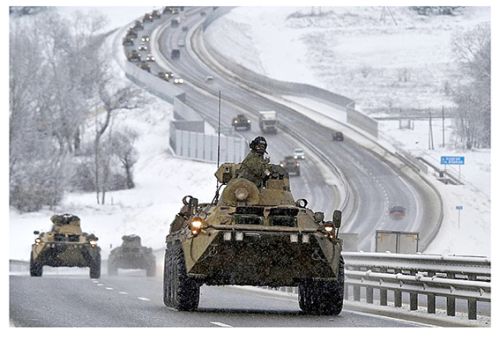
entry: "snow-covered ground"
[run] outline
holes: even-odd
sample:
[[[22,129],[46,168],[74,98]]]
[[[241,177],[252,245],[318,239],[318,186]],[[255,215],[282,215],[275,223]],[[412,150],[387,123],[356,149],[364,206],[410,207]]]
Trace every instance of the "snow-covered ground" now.
[[[143,109],[127,112],[126,120],[120,119],[115,124],[126,124],[138,132],[139,136],[136,146],[140,156],[135,168],[136,189],[108,193],[106,206],[95,204],[95,193],[69,193],[61,205],[52,211],[46,210],[28,214],[20,214],[14,210],[10,209],[10,259],[28,259],[33,230],[47,230],[50,225],[49,217],[56,212],[67,212],[80,215],[84,231],[95,232],[106,258],[109,251],[109,245],[117,246],[123,234],[134,233],[142,235],[144,245],[161,248],[170,223],[180,207],[180,199],[187,194],[196,194],[200,201],[210,200],[214,194],[216,165],[175,159],[168,151],[169,122],[172,118],[172,110],[170,105],[151,96],[151,104]],[[296,20],[292,26],[285,20],[287,16],[297,11],[297,8],[246,8],[233,10],[229,15],[213,25],[213,33],[222,46],[231,46],[232,57],[250,65],[274,78],[304,82],[328,88],[333,91],[343,92],[345,76],[339,82],[339,87],[334,87],[331,80],[340,74],[337,69],[326,69],[326,65],[338,65],[337,54],[351,61],[352,65],[342,64],[340,70],[353,67],[353,88],[357,88],[358,93],[342,93],[360,101],[378,85],[376,81],[360,84],[358,64],[353,58],[360,50],[353,50],[355,44],[346,45],[347,37],[363,39],[362,32],[348,29],[347,24],[352,17],[345,11],[337,17],[343,18],[342,31],[337,41],[345,42],[332,45],[325,44],[321,53],[308,55],[312,38],[319,50],[321,43],[319,39],[331,29],[331,23],[325,22],[318,25]],[[433,253],[490,255],[490,203],[489,198],[490,156],[489,151],[462,152],[451,149],[451,133],[446,129],[447,147],[431,152],[427,151],[427,130],[425,124],[416,121],[414,130],[399,130],[393,121],[380,123],[386,139],[419,155],[424,153],[437,159],[441,155],[465,154],[466,162],[460,173],[467,182],[466,186],[452,187],[436,182],[442,192],[447,207],[445,225],[429,249]],[[131,7],[127,8],[98,8],[111,18],[109,28],[125,25],[153,7]],[[385,31],[391,29],[374,23],[373,39],[382,43]],[[376,52],[372,61],[369,53],[362,56],[363,63],[369,64],[388,59]],[[458,228],[456,205],[463,205],[460,228]],[[440,140],[440,125],[436,125],[434,138],[436,147]],[[320,59],[318,55],[328,56],[333,53],[328,51],[335,51],[335,59]],[[443,97],[431,100],[440,102],[447,100]],[[331,124],[331,120],[325,118],[322,123]],[[436,89],[428,88],[422,91],[431,92]],[[412,57],[414,61],[420,60],[417,55]],[[415,54],[419,49],[412,49],[411,54]],[[348,59],[348,53],[355,54]],[[447,27],[454,23],[442,24]],[[386,49],[389,54],[394,49]]]

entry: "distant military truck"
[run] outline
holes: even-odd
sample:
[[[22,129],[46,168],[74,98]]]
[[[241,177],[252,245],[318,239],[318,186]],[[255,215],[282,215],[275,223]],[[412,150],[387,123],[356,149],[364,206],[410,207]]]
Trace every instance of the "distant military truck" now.
[[[128,37],[123,38],[122,43],[125,46],[130,46],[134,45],[134,40],[130,37],[126,36]]]
[[[108,275],[118,275],[118,268],[129,269],[145,269],[148,277],[156,276],[156,260],[152,248],[143,246],[141,244],[141,240],[140,236],[131,234],[133,235],[124,235],[122,238],[122,245],[111,250],[108,261]]]
[[[280,166],[286,170],[290,176],[300,176],[300,163],[293,157],[295,156],[287,156],[280,162]]]
[[[154,21],[153,20],[153,18],[152,14],[148,13],[146,13],[143,18],[143,23],[150,22]]]
[[[144,28],[144,27],[141,21],[137,20],[134,23],[133,29],[137,31],[139,30],[143,30]]]
[[[259,111],[259,126],[260,128],[263,133],[277,133],[277,123],[278,125],[277,115],[276,111],[272,110],[267,110],[265,111]]]
[[[251,130],[251,121],[243,114],[238,114],[232,121],[232,126],[233,126],[235,130],[242,129],[247,130],[247,131]]]
[[[332,134],[332,140],[335,141],[343,141],[344,139],[343,133],[339,131],[333,131]]]
[[[55,267],[90,267],[90,278],[100,278],[101,262],[100,247],[97,246],[98,239],[95,235],[82,232],[79,217],[71,214],[64,214],[60,215],[54,215],[50,218],[53,224],[51,231],[45,232],[33,231],[37,237],[32,247],[30,259],[30,276],[42,276],[44,265]]]
[[[176,28],[178,27],[180,23],[180,20],[177,16],[176,18],[172,18],[171,21],[171,26],[172,28]]]
[[[142,62],[139,66],[142,70],[149,72],[151,72],[151,68],[146,62]]]
[[[180,56],[180,50],[178,49],[172,49],[171,54],[171,59],[178,59]]]
[[[141,57],[138,51],[136,50],[131,50],[127,55],[127,59],[130,61],[136,61],[140,62],[141,61]]]

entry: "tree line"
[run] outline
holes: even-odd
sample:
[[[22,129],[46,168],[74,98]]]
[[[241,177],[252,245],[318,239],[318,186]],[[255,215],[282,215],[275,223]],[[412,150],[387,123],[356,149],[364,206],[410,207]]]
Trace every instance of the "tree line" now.
[[[129,85],[119,86],[114,81],[110,63],[111,53],[100,47],[107,35],[101,33],[107,22],[105,17],[94,13],[77,13],[70,18],[61,16],[57,11],[46,11],[42,14],[11,18],[10,23],[9,128],[9,163],[10,205],[22,211],[35,211],[45,206],[53,207],[63,199],[65,192],[73,190],[84,191],[95,191],[97,204],[105,204],[107,191],[134,187],[133,168],[138,156],[133,145],[138,135],[130,129],[112,128],[115,117],[119,112],[136,108],[145,104],[140,90]]]

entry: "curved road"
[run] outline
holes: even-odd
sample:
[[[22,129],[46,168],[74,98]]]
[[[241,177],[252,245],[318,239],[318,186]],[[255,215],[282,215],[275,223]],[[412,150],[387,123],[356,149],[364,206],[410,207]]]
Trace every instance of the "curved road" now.
[[[195,9],[192,14],[186,15],[178,28],[171,28],[167,20],[154,29],[162,56],[157,56],[158,64],[167,68],[171,67],[187,81],[183,86],[186,93],[186,103],[213,121],[217,116],[217,91],[222,91],[223,98],[222,121],[226,127],[237,112],[244,112],[252,118],[254,129],[256,124],[256,111],[264,109],[275,109],[279,114],[280,122],[313,144],[335,164],[346,177],[356,200],[356,210],[349,223],[349,228],[340,230],[360,233],[360,249],[367,251],[374,249],[375,230],[419,231],[425,223],[422,211],[427,203],[422,197],[417,186],[379,157],[348,138],[343,142],[333,142],[331,136],[332,131],[292,109],[268,99],[226,79],[214,69],[207,65],[189,47],[196,37],[195,27],[200,24],[202,19]],[[314,209],[325,211],[327,217],[339,203],[331,201],[336,188],[327,185],[318,167],[310,166],[305,162],[302,173],[305,181],[296,179],[292,184],[292,189],[297,197],[304,197],[309,201]],[[267,136],[271,150],[272,161],[276,162],[294,148],[298,143],[280,131],[276,136]],[[395,204],[407,207],[406,217],[401,220],[393,220],[388,213],[388,209]],[[181,47],[181,58],[172,60],[168,57],[172,48],[178,48],[178,41],[190,36],[194,31],[194,39],[185,43],[187,47]],[[254,138],[256,132],[243,134],[248,139]],[[206,75],[214,75],[215,81],[205,81]],[[183,26],[190,27],[189,32],[182,31]]]

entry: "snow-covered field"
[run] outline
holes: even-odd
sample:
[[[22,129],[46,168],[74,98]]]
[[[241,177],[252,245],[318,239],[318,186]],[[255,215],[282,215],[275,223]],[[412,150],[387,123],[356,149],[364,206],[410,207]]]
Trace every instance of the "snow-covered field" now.
[[[81,216],[83,230],[96,233],[106,258],[109,251],[109,245],[117,246],[123,234],[134,233],[141,235],[145,245],[160,248],[172,219],[180,207],[180,199],[187,194],[195,194],[202,201],[211,200],[215,186],[215,165],[176,159],[168,151],[169,122],[172,118],[171,106],[151,96],[151,104],[142,109],[122,115],[117,123],[131,126],[139,133],[137,148],[140,156],[135,168],[136,189],[109,193],[105,206],[95,204],[95,193],[68,194],[61,205],[52,211],[44,210],[36,213],[22,214],[10,209],[10,259],[28,259],[33,230],[47,230],[50,225],[49,217],[56,212],[68,212]],[[389,64],[388,57],[377,53],[365,53],[356,60],[361,44],[347,43],[348,38],[364,39],[363,31],[348,29],[347,25],[352,18],[345,10],[338,17],[342,19],[338,27],[341,31],[336,39],[326,39],[323,47],[319,39],[332,30],[331,21],[313,25],[297,18],[292,25],[285,20],[288,15],[297,11],[297,8],[247,8],[235,10],[225,18],[213,25],[213,32],[222,46],[229,46],[233,57],[275,78],[309,83],[340,92],[347,86],[347,80],[343,76],[336,86],[332,80],[347,68],[352,68],[353,80],[349,88],[355,88],[357,93],[342,93],[359,101],[366,97],[380,102],[373,106],[368,102],[362,104],[368,107],[384,106],[383,96],[392,96],[394,92],[375,91],[379,85],[376,81],[362,82],[359,73],[360,62],[369,65],[384,60]],[[460,173],[467,182],[465,186],[453,187],[438,183],[447,207],[444,228],[428,250],[433,253],[490,255],[490,202],[489,197],[490,151],[461,152],[449,148],[452,144],[450,131],[446,129],[447,147],[431,152],[427,150],[427,131],[425,123],[415,122],[415,130],[401,130],[391,121],[380,123],[385,138],[418,155],[426,154],[437,159],[441,155],[465,155],[466,161]],[[110,28],[124,25],[148,11],[152,7],[130,7],[126,9],[98,8],[111,19]],[[370,34],[372,40],[389,45],[397,35],[388,23],[381,25],[377,22]],[[456,205],[463,205],[460,228],[457,219]],[[440,144],[440,125],[435,126],[435,145]],[[415,54],[420,50],[411,46],[412,50],[406,52],[413,55],[413,62],[420,60]],[[398,67],[403,67],[404,52],[398,52]],[[319,52],[313,56],[309,54],[313,40]],[[446,98],[437,96],[428,102],[444,102]],[[427,87],[421,91],[438,93],[434,87]],[[382,92],[376,99],[371,96],[372,92]],[[417,35],[418,25],[409,31]],[[351,64],[342,64],[340,60],[350,60]],[[324,119],[323,124],[330,124],[330,119]],[[364,18],[364,13],[352,14]],[[454,23],[442,23],[446,28]],[[412,86],[418,87],[421,82],[415,82]],[[384,34],[392,37],[384,40]],[[430,59],[426,54],[425,63]],[[388,54],[395,49],[387,49]],[[439,63],[443,62],[441,53]]]

